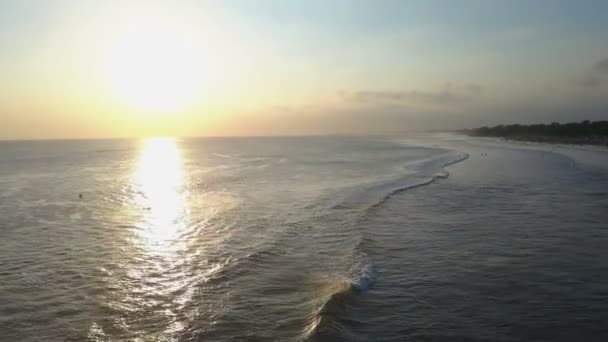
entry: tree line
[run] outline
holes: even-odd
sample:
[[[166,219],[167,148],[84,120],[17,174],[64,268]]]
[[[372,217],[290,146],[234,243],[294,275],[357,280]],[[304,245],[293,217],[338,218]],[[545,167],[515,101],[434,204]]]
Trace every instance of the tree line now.
[[[561,124],[556,122],[549,124],[539,124],[523,125],[519,124],[501,125],[490,127],[485,126],[464,131],[468,134],[478,136],[503,137],[545,137],[568,138],[593,138],[598,137],[608,138],[608,121],[594,121],[584,120],[586,121],[566,123]]]

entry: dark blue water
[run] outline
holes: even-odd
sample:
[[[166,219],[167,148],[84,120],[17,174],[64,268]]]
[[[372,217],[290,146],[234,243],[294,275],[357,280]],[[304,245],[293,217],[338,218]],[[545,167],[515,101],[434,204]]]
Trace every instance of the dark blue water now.
[[[603,341],[607,339],[608,295],[608,174],[606,152],[504,143],[438,135],[410,137],[361,137],[154,139],[145,141],[101,141],[0,142],[0,340],[7,341],[471,341]]]

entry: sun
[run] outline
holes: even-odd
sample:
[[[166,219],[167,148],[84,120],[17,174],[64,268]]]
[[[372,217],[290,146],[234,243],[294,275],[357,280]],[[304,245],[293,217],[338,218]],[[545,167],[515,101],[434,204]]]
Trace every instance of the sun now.
[[[144,18],[137,17],[115,31],[108,45],[106,53],[106,76],[114,93],[125,104],[147,113],[163,113],[179,111],[188,107],[205,89],[205,55],[197,38],[192,29],[178,22],[164,19],[160,16]]]

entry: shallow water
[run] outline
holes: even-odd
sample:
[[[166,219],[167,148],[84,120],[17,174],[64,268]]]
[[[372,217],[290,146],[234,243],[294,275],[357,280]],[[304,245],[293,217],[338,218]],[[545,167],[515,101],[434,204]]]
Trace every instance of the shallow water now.
[[[608,231],[608,170],[587,161],[606,158],[605,152],[562,152],[508,144],[442,136],[410,138],[371,137],[232,138],[20,142],[0,142],[0,340],[13,341],[158,341],[210,340],[215,341],[418,341],[422,340],[555,341],[605,341],[608,335],[603,323],[608,315]]]

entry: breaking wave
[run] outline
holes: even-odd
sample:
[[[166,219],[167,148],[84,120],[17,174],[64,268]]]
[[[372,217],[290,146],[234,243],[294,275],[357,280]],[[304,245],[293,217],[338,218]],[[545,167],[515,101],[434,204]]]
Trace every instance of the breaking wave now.
[[[470,156],[465,152],[451,151],[441,155],[409,163],[404,166],[403,170],[406,174],[372,183],[354,188],[347,191],[347,195],[337,204],[332,207],[335,209],[353,209],[363,207],[374,207],[380,205],[396,193],[431,183],[437,179],[442,178],[447,178],[449,174],[445,167],[467,159]]]
[[[373,286],[376,278],[373,262],[364,254],[356,264],[351,276],[331,281],[326,284],[318,300],[318,304],[309,319],[306,327],[304,331],[304,339],[311,341],[332,341],[341,340],[356,341],[362,339],[350,328],[354,325],[364,324],[358,321],[352,314],[352,309],[355,305],[361,294]]]

